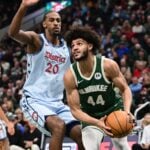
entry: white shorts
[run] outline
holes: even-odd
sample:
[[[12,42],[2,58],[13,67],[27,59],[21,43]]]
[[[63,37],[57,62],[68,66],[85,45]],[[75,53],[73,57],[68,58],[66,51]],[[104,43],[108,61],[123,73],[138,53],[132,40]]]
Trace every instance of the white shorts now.
[[[45,117],[48,116],[52,115],[56,115],[62,119],[65,123],[66,124],[70,123],[74,121],[77,121],[72,115],[68,106],[63,103],[62,101],[54,102],[43,102],[36,99],[34,99],[30,97],[25,97],[25,96],[21,99],[20,104],[20,106],[24,114],[24,117],[33,124],[43,133],[49,136],[51,135],[49,131],[45,129]]]

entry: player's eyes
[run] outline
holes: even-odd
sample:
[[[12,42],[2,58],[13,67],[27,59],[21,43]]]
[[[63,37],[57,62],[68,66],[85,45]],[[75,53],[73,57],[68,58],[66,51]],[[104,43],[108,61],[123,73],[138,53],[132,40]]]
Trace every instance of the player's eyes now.
[[[82,46],[84,44],[81,42],[77,42],[76,44],[72,44],[71,47],[72,49],[75,45],[78,46]]]
[[[72,44],[71,47],[72,48],[75,46]]]
[[[50,22],[54,22],[55,21],[59,23],[62,21],[59,19],[50,18],[49,21]]]
[[[84,44],[80,42],[76,44],[79,45],[80,45],[80,46]]]
[[[60,19],[56,19],[56,20],[59,24],[61,21]]]
[[[48,20],[49,22],[53,22],[55,20],[53,18],[49,18]]]

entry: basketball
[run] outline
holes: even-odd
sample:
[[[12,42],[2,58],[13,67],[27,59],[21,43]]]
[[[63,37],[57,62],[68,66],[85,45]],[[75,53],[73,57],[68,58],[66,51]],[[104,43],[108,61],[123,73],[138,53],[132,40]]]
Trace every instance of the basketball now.
[[[105,122],[107,126],[111,128],[111,132],[113,133],[114,137],[118,138],[126,136],[132,131],[133,127],[133,122],[132,124],[129,120],[129,117],[127,113],[127,112],[119,110],[117,111],[115,111],[109,114],[106,118],[106,122]]]

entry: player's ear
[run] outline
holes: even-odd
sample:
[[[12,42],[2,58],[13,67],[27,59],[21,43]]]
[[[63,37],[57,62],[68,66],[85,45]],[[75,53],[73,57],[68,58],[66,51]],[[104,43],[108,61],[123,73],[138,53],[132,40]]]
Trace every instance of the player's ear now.
[[[46,28],[46,24],[44,20],[42,24],[44,28]]]
[[[88,46],[89,50],[92,50],[93,48],[93,44],[89,43]]]

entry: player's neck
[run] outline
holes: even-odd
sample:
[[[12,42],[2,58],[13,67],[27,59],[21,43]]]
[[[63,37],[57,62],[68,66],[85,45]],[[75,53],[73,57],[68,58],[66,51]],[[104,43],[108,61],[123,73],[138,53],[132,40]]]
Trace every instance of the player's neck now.
[[[79,67],[81,72],[85,77],[89,77],[93,71],[93,68],[95,63],[94,59],[95,61],[94,57],[95,58],[94,56],[90,56],[85,60],[84,60],[79,63]]]
[[[49,42],[56,46],[59,46],[60,45],[60,41],[58,36],[52,36],[48,34],[45,34],[45,36],[48,41]]]

